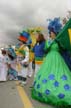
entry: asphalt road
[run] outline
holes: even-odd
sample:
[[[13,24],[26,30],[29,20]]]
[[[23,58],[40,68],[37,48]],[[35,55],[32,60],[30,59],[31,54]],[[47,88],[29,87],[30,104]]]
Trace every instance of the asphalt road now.
[[[31,108],[29,107],[30,103],[33,107],[34,108],[54,108],[54,107],[47,104],[42,103],[31,98],[31,88],[30,87],[32,86],[33,78],[32,76],[32,78],[28,78],[27,85],[26,85],[23,87],[21,87],[18,83],[18,81],[9,81],[2,83],[4,82],[0,82],[0,108]],[[26,106],[27,103],[28,106]]]
[[[10,81],[6,82],[2,83],[4,82],[0,82],[0,108],[23,108],[23,104],[18,93],[15,82],[13,81]]]

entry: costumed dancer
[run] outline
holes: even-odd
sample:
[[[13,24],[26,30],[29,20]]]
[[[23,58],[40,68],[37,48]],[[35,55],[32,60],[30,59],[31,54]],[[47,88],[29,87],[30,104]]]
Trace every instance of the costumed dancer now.
[[[8,75],[8,79],[11,80],[17,80],[17,76],[18,74],[16,68],[17,61],[16,56],[16,54],[14,50],[11,46],[9,46],[8,50],[7,54],[8,53],[9,60],[9,64]]]
[[[33,98],[42,102],[43,102],[57,106],[61,106],[59,108],[62,106],[62,108],[65,107],[63,108],[67,107],[66,108],[70,106],[71,106],[71,74],[69,69],[67,65],[62,57],[60,53],[60,47],[67,45],[70,45],[71,47],[71,42],[68,43],[67,39],[65,42],[65,37],[69,38],[69,37],[66,33],[68,32],[68,28],[70,27],[71,27],[71,18],[70,20],[61,32],[61,27],[60,20],[57,18],[53,19],[55,20],[51,20],[48,26],[48,28],[50,32],[50,36],[53,41],[52,42],[49,48],[49,51],[39,71],[38,72],[34,81],[34,84],[32,90],[32,96]],[[68,25],[70,22],[70,26],[68,27]],[[59,34],[59,35],[56,34],[60,33]],[[56,39],[57,37],[58,39],[58,40]],[[62,40],[63,38],[63,42]],[[69,48],[68,46],[67,48]]]
[[[32,52],[32,49],[36,42],[36,37],[34,31],[35,33],[35,28],[31,28],[33,29],[28,29],[28,31],[30,34],[30,35],[32,42],[30,43],[29,52],[29,68],[28,77],[30,77],[31,78],[35,69],[35,65],[34,56],[34,52]]]
[[[21,36],[19,36],[19,40],[23,43],[22,44],[19,50],[17,51],[23,55],[23,58],[20,60],[19,60],[21,67],[21,69],[18,73],[18,78],[21,82],[22,86],[23,85],[27,83],[27,77],[28,73],[29,69],[28,71],[29,59],[29,49],[27,45],[28,40],[30,35],[28,34],[30,33],[28,33],[24,31],[24,32],[21,33]],[[18,54],[18,56],[19,56],[19,55]]]
[[[33,48],[32,50],[34,53],[35,67],[35,72],[34,76],[35,78],[38,71],[39,70],[45,56],[45,39],[43,34],[39,33],[37,33],[36,38],[36,43]]]
[[[0,58],[0,81],[7,81],[8,68],[8,55],[7,57],[6,52],[3,48],[1,51]]]

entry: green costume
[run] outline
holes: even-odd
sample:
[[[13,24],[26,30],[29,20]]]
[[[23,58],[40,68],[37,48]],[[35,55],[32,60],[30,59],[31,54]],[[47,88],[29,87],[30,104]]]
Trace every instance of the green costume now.
[[[47,104],[60,105],[71,105],[71,73],[69,69],[61,55],[60,56],[59,49],[60,51],[58,44],[54,41],[51,46],[49,51],[40,69],[38,72],[34,81],[34,84],[32,90],[32,97],[42,102],[49,103]]]

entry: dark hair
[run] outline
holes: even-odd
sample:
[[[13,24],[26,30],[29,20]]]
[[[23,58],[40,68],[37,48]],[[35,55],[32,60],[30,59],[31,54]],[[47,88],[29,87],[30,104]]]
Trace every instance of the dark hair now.
[[[45,41],[44,35],[42,33],[38,33],[38,40],[35,42],[41,42]]]
[[[2,54],[6,55],[4,54],[6,54],[6,51],[4,50],[2,50]]]

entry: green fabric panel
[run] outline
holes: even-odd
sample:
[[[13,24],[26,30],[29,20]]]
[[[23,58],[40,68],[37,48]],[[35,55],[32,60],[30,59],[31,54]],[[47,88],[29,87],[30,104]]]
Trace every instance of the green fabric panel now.
[[[71,29],[71,19],[70,19],[63,28],[61,32],[57,35],[56,40],[59,41],[60,45],[65,49],[67,49],[71,51],[71,47],[70,40],[69,36],[68,29]]]

